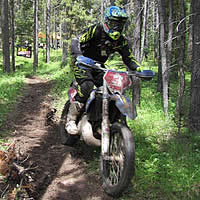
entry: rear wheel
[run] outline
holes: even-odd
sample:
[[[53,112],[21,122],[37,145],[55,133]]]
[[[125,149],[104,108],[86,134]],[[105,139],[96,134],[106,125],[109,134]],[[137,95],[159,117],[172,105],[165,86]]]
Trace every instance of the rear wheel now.
[[[134,174],[135,162],[135,146],[134,142],[133,135],[129,129],[129,128],[124,125],[120,123],[114,123],[111,128],[110,149],[110,154],[107,158],[101,157],[101,170],[103,182],[103,188],[106,193],[111,196],[116,197],[120,195],[127,187],[131,180]]]
[[[65,128],[67,118],[67,114],[69,109],[70,103],[70,101],[67,101],[63,109],[60,122],[60,129],[61,143],[65,145],[69,145],[72,146],[78,141],[79,137],[79,135],[72,135],[67,132]]]

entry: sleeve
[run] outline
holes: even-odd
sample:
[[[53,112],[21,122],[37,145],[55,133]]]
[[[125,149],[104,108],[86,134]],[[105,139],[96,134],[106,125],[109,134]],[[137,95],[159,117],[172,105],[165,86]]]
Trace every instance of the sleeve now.
[[[77,57],[80,55],[82,55],[82,53],[80,47],[80,43],[78,38],[73,38],[71,44],[71,53],[72,57],[76,58]]]
[[[137,59],[135,59],[133,54],[130,48],[127,40],[125,39],[124,38],[123,45],[122,44],[121,49],[119,51],[120,55],[121,53],[122,59],[125,65],[127,65],[127,67],[131,70],[136,70],[137,67],[141,67],[140,63],[135,60]]]
[[[73,39],[72,38],[71,47],[71,53],[72,57],[76,57],[83,54],[84,49],[88,47],[90,44],[91,39],[93,38],[96,30],[97,25],[94,25],[90,27],[84,31],[77,37]]]

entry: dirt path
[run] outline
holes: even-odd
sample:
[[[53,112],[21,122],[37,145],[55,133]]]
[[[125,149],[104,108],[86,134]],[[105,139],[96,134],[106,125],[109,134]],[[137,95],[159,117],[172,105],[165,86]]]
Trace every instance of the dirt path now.
[[[22,155],[27,155],[28,157],[27,162],[32,163],[32,165],[36,167],[32,176],[33,180],[33,189],[30,194],[32,199],[39,200],[110,200],[113,199],[104,194],[101,188],[98,172],[89,172],[87,163],[88,159],[93,159],[93,152],[95,149],[80,143],[76,148],[61,145],[60,142],[58,126],[59,119],[51,121],[52,120],[47,121],[47,115],[51,110],[52,97],[48,95],[53,84],[54,83],[34,77],[34,78],[26,78],[26,86],[24,90],[24,94],[20,99],[15,109],[9,117],[8,121],[4,126],[12,135],[12,140],[15,142],[17,151],[20,151]]]

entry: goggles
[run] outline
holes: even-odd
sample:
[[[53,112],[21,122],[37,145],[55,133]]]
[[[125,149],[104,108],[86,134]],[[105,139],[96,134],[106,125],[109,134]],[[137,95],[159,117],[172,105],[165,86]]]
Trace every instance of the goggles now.
[[[123,21],[112,20],[108,20],[107,24],[108,28],[114,31],[117,31],[122,32],[125,22]]]

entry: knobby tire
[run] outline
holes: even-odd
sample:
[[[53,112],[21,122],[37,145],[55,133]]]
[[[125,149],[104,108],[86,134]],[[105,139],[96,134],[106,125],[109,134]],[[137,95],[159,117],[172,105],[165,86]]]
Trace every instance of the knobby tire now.
[[[128,127],[120,123],[117,122],[112,125],[110,132],[111,130],[110,155],[113,155],[114,160],[115,160],[115,157],[119,157],[121,156],[118,156],[123,154],[122,164],[119,163],[122,161],[113,161],[104,160],[102,156],[100,162],[101,166],[101,172],[103,184],[102,185],[104,192],[113,197],[117,197],[121,195],[122,192],[126,189],[129,184],[130,183],[135,171],[135,146],[132,132],[130,131]],[[114,138],[118,138],[122,141],[118,144],[114,145],[112,141],[118,140]],[[112,177],[114,173],[119,173],[119,177],[112,179]],[[119,167],[121,169],[118,169],[118,164],[124,167]],[[114,146],[118,147],[114,149]]]

